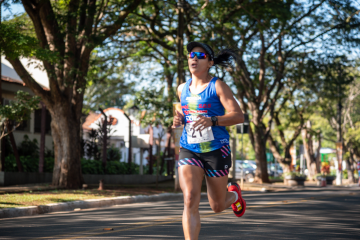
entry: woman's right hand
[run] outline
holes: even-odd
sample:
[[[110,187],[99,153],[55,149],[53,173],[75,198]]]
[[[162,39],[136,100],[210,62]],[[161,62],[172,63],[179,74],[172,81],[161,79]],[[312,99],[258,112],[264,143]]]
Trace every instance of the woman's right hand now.
[[[178,127],[182,125],[184,121],[184,117],[181,113],[176,110],[175,109],[176,115],[175,117],[174,115],[173,122],[173,126],[171,127],[175,128]]]

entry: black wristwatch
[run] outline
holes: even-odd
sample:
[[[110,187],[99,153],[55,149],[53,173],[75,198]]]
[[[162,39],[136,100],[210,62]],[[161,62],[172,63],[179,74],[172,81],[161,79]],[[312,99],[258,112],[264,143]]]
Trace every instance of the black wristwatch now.
[[[211,126],[216,126],[218,121],[218,118],[216,116],[212,116],[211,119],[213,125]]]

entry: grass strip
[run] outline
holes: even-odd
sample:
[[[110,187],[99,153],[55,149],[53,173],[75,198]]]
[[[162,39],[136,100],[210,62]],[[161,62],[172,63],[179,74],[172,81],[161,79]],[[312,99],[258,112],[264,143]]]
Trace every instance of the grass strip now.
[[[111,197],[124,196],[141,195],[139,194],[145,195],[162,193],[167,191],[162,190],[146,189],[138,189],[135,188],[131,189],[102,190],[88,189],[90,190],[59,190],[37,191],[32,191],[21,193],[6,193],[0,195],[0,209],[7,208],[22,207],[43,205],[53,203],[57,203],[91,199],[95,199]]]

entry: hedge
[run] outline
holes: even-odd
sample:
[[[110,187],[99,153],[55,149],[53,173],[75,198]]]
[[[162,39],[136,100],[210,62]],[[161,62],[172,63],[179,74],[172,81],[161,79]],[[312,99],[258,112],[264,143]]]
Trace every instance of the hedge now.
[[[115,161],[108,161],[106,167],[106,174],[139,174],[139,165],[132,163],[129,165],[128,163]],[[102,162],[97,160],[90,160],[83,158],[81,160],[82,174],[105,174],[104,170],[102,166]],[[34,158],[30,156],[20,156],[20,161],[23,167],[24,172],[38,172],[38,168],[39,160],[38,158]],[[5,168],[6,172],[16,172],[18,171],[16,163],[15,155],[10,155],[5,158]],[[53,172],[54,161],[54,157],[46,157],[44,163],[44,172]]]

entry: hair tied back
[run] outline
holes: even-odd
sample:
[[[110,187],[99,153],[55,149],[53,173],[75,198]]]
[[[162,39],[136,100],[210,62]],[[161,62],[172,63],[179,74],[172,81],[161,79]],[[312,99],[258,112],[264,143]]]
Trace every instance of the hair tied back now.
[[[239,58],[239,57],[235,50],[233,49],[228,48],[221,50],[218,55],[214,58],[214,66],[218,66],[217,65],[224,67],[233,67],[233,63],[234,61],[237,62]]]

